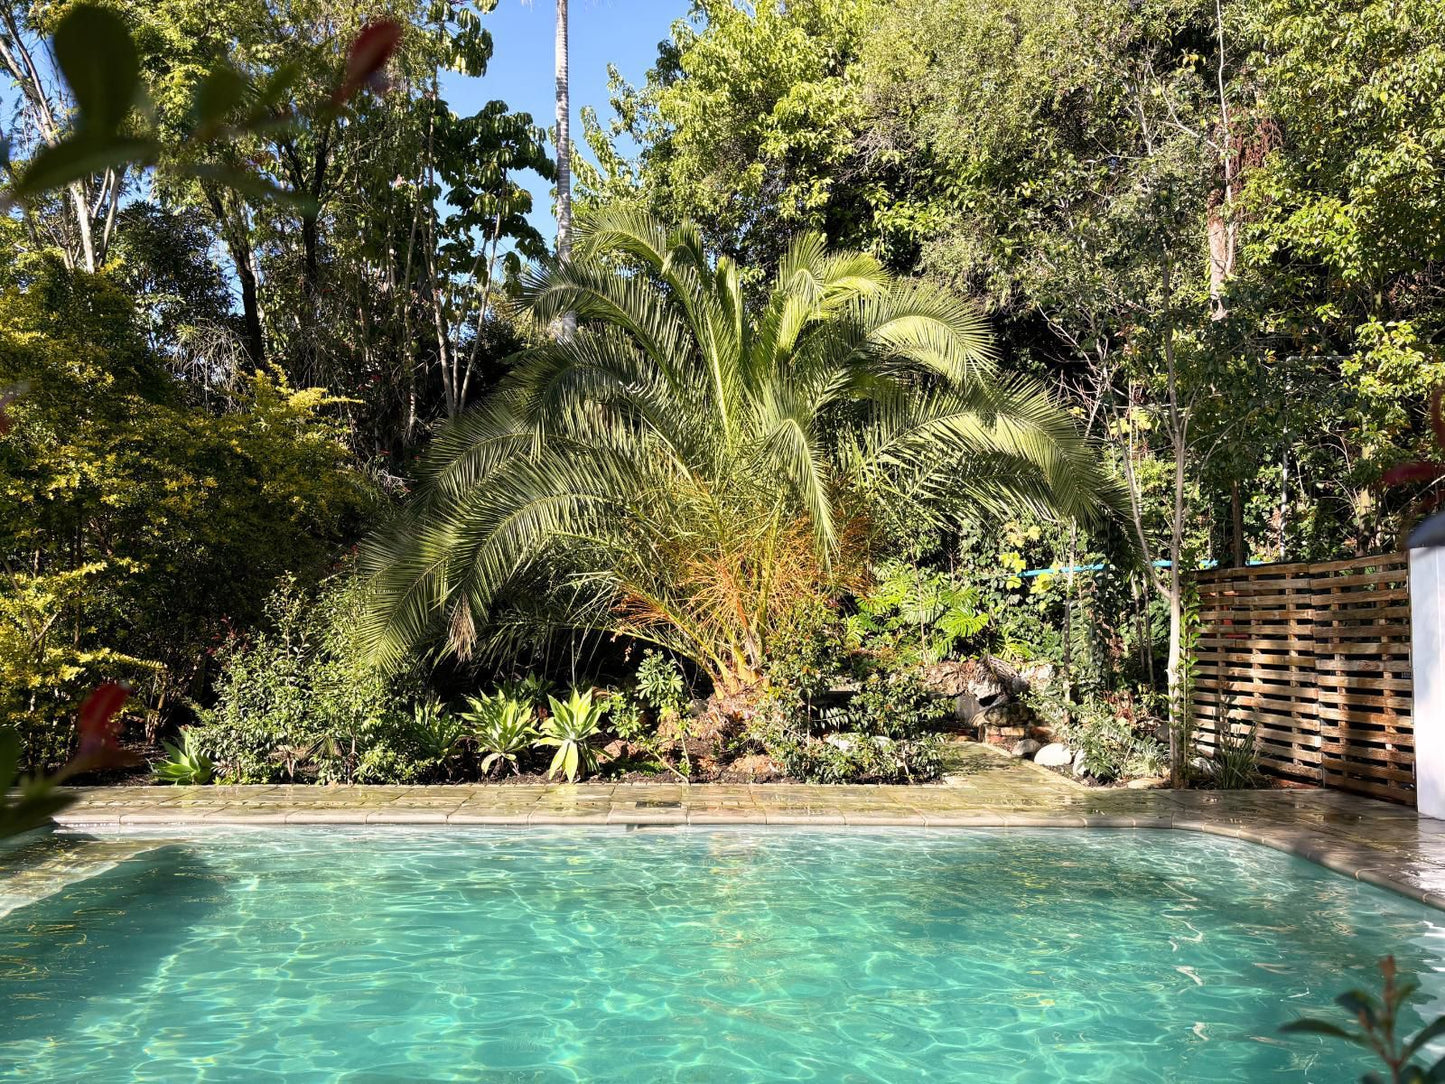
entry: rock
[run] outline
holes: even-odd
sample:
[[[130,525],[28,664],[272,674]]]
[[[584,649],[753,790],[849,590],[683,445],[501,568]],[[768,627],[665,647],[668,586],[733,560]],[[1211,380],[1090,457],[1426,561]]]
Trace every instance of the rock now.
[[[823,738],[824,742],[835,747],[844,752],[849,752],[853,747],[853,742],[846,738],[838,734],[830,734]]]
[[[921,675],[925,687],[937,695],[955,697],[968,692],[981,707],[1006,701],[1029,687],[1010,666],[996,659],[986,658],[979,660],[951,661],[932,664],[924,668]]]
[[[1142,777],[1133,779],[1125,783],[1126,789],[1142,790],[1163,788],[1167,783],[1166,777]]]
[[[1039,751],[1042,747],[1041,743],[1032,739],[1026,738],[1015,743],[1010,750],[1012,756],[1022,758],[1029,758]]]
[[[964,723],[971,723],[983,710],[982,706],[976,696],[966,690],[957,694],[954,700],[954,712],[955,718]]]
[[[1083,750],[1079,750],[1073,757],[1072,766],[1072,771],[1075,776],[1082,777],[1088,774],[1086,767],[1086,756]]]
[[[1040,688],[1047,685],[1053,680],[1055,673],[1055,664],[1045,661],[1036,661],[1023,665],[1017,672],[1018,679],[1023,682],[1025,686],[1032,688]]]
[[[1062,743],[1054,742],[1039,749],[1034,758],[1034,762],[1043,766],[1061,768],[1071,766],[1075,753]]]
[[[1190,761],[1189,765],[1191,769],[1208,778],[1213,778],[1216,773],[1216,767],[1212,760],[1199,756]]]
[[[751,778],[760,779],[771,779],[781,777],[782,773],[780,768],[771,758],[764,754],[753,754],[737,758],[729,767],[729,771]]]

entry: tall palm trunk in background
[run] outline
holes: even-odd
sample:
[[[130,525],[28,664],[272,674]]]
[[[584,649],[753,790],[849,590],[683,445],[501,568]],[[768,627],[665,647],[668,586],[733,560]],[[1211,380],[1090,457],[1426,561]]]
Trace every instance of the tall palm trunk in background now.
[[[570,109],[568,51],[568,0],[556,0],[555,62],[556,120],[557,255],[560,262],[567,263],[571,256],[571,231],[572,215],[570,181]]]
[[[568,0],[556,0],[555,63],[557,150],[556,167],[557,209],[557,256],[559,263],[567,264],[571,257],[572,211],[570,181],[570,113],[568,35]],[[560,336],[566,340],[576,332],[576,314],[569,312],[563,315],[560,322]]]

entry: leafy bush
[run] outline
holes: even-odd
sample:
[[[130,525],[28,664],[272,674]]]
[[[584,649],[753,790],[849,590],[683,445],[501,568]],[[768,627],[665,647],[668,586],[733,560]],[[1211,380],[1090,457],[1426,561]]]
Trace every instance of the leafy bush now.
[[[638,667],[636,684],[638,696],[656,711],[659,722],[670,716],[679,716],[686,710],[683,675],[676,661],[655,650],[646,650]]]
[[[535,716],[532,706],[502,691],[488,696],[469,699],[471,710],[462,714],[463,718],[473,729],[478,750],[484,754],[480,767],[483,773],[491,771],[494,766],[503,762],[510,763],[514,773],[518,771],[519,756],[534,745],[537,734],[534,726]]]
[[[947,573],[928,569],[910,561],[891,559],[874,569],[877,583],[856,600],[857,611],[844,622],[849,646],[887,655],[906,665],[937,661],[949,656],[955,649],[981,633],[990,624],[991,614],[978,587]]]
[[[924,732],[934,710],[917,702],[895,717],[888,706],[909,701],[912,692],[901,695],[888,685],[909,686],[910,679],[900,675],[879,676],[866,696],[861,692],[854,702],[863,701],[856,709],[851,704],[836,717],[842,728],[821,734],[812,732],[814,723],[805,706],[791,696],[771,694],[762,701],[743,739],[762,748],[788,776],[816,783],[886,783],[921,782],[937,778],[942,773],[945,738]]]
[[[806,702],[824,693],[849,666],[845,651],[845,633],[843,621],[835,609],[815,601],[796,608],[772,640],[766,675],[768,686],[776,692],[786,691]]]
[[[754,732],[754,736],[786,775],[812,783],[894,783],[927,781],[939,777],[943,766],[944,740],[941,735],[927,735],[915,739],[901,740],[882,735],[869,735],[851,731],[835,732],[820,737],[806,734],[794,728],[775,724],[770,728]]]
[[[641,743],[655,732],[656,720],[652,715],[649,707],[634,690],[623,689],[610,692],[607,701],[609,726],[613,734],[621,740],[633,743]]]
[[[214,768],[212,761],[200,750],[192,728],[182,728],[180,745],[168,742],[162,744],[169,757],[153,768],[156,781],[190,785],[200,785],[210,782]]]
[[[503,681],[499,684],[498,693],[510,699],[516,700],[535,709],[541,708],[546,705],[556,685],[553,681],[544,675],[531,672],[522,678]]]
[[[1137,731],[1133,723],[1104,700],[1090,698],[1077,708],[1068,722],[1055,729],[1055,737],[1077,752],[1082,750],[1084,771],[1102,782],[1112,782],[1119,779],[1162,774],[1168,768],[1167,752],[1161,743]]]
[[[199,746],[219,764],[224,780],[260,784],[314,776],[318,781],[406,782],[415,780],[430,752],[418,745],[415,721],[407,705],[416,699],[420,682],[408,669],[378,669],[367,662],[355,634],[365,601],[363,582],[343,574],[323,584],[316,594],[303,590],[289,577],[266,602],[267,626],[249,641],[233,640],[223,651],[216,706],[200,713],[204,724],[194,732]]]
[[[1077,703],[1064,699],[1055,689],[1032,689],[1026,696],[1026,702],[1052,729],[1056,740],[1083,754],[1083,767],[1087,773],[1102,782],[1113,782],[1120,779],[1164,774],[1168,767],[1167,751],[1161,743],[1141,730],[1127,705],[1117,705],[1096,694],[1087,694]]]
[[[861,733],[903,739],[915,738],[938,727],[948,715],[948,705],[927,690],[915,670],[876,672],[865,679],[844,710],[843,717],[848,728]]]
[[[597,741],[601,734],[601,723],[606,710],[604,705],[594,700],[592,692],[573,689],[566,702],[550,697],[551,716],[542,724],[541,735],[536,741],[537,746],[556,747],[556,752],[547,773],[549,779],[561,771],[569,782],[575,782],[579,774],[589,774],[596,770],[598,761]]]
[[[173,376],[146,344],[129,297],[108,274],[86,275],[45,255],[28,269],[19,288],[0,290],[0,388],[24,390],[6,410],[11,424],[0,435],[0,549],[7,557],[0,578],[0,722],[22,731],[24,762],[31,767],[59,763],[73,750],[73,714],[85,692],[103,680],[124,677],[135,685],[139,709],[204,696],[209,653],[232,621],[245,627],[262,618],[261,604],[283,572],[318,576],[376,503],[373,487],[351,464],[342,426],[329,416],[335,401],[315,389],[293,389],[277,374],[257,374],[235,388],[226,411],[185,403]]]

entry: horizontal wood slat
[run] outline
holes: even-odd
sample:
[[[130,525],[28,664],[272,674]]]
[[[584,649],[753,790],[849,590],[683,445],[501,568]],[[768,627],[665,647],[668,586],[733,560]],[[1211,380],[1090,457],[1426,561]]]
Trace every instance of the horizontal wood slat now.
[[[1206,753],[1216,750],[1222,728],[1245,735],[1253,722],[1260,766],[1269,773],[1411,804],[1415,804],[1408,560],[1403,553],[1314,564],[1298,563],[1204,570],[1193,577],[1199,600],[1199,625],[1193,662],[1192,707],[1197,745]]]

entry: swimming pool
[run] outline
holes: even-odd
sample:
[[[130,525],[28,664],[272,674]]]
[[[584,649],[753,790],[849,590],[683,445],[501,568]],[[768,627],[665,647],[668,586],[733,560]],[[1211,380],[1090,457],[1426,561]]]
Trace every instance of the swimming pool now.
[[[115,865],[0,918],[0,1079],[119,1081],[725,1080],[1348,1081],[1368,1066],[1339,1046],[1278,1035],[1279,1024],[1325,1007],[1344,987],[1376,984],[1375,962],[1389,952],[1425,981],[1421,1011],[1445,1012],[1445,914],[1266,848],[1183,832],[1110,830],[908,831],[723,829],[650,832],[290,828],[110,836],[130,844]],[[53,838],[31,845],[30,863],[94,845]]]

